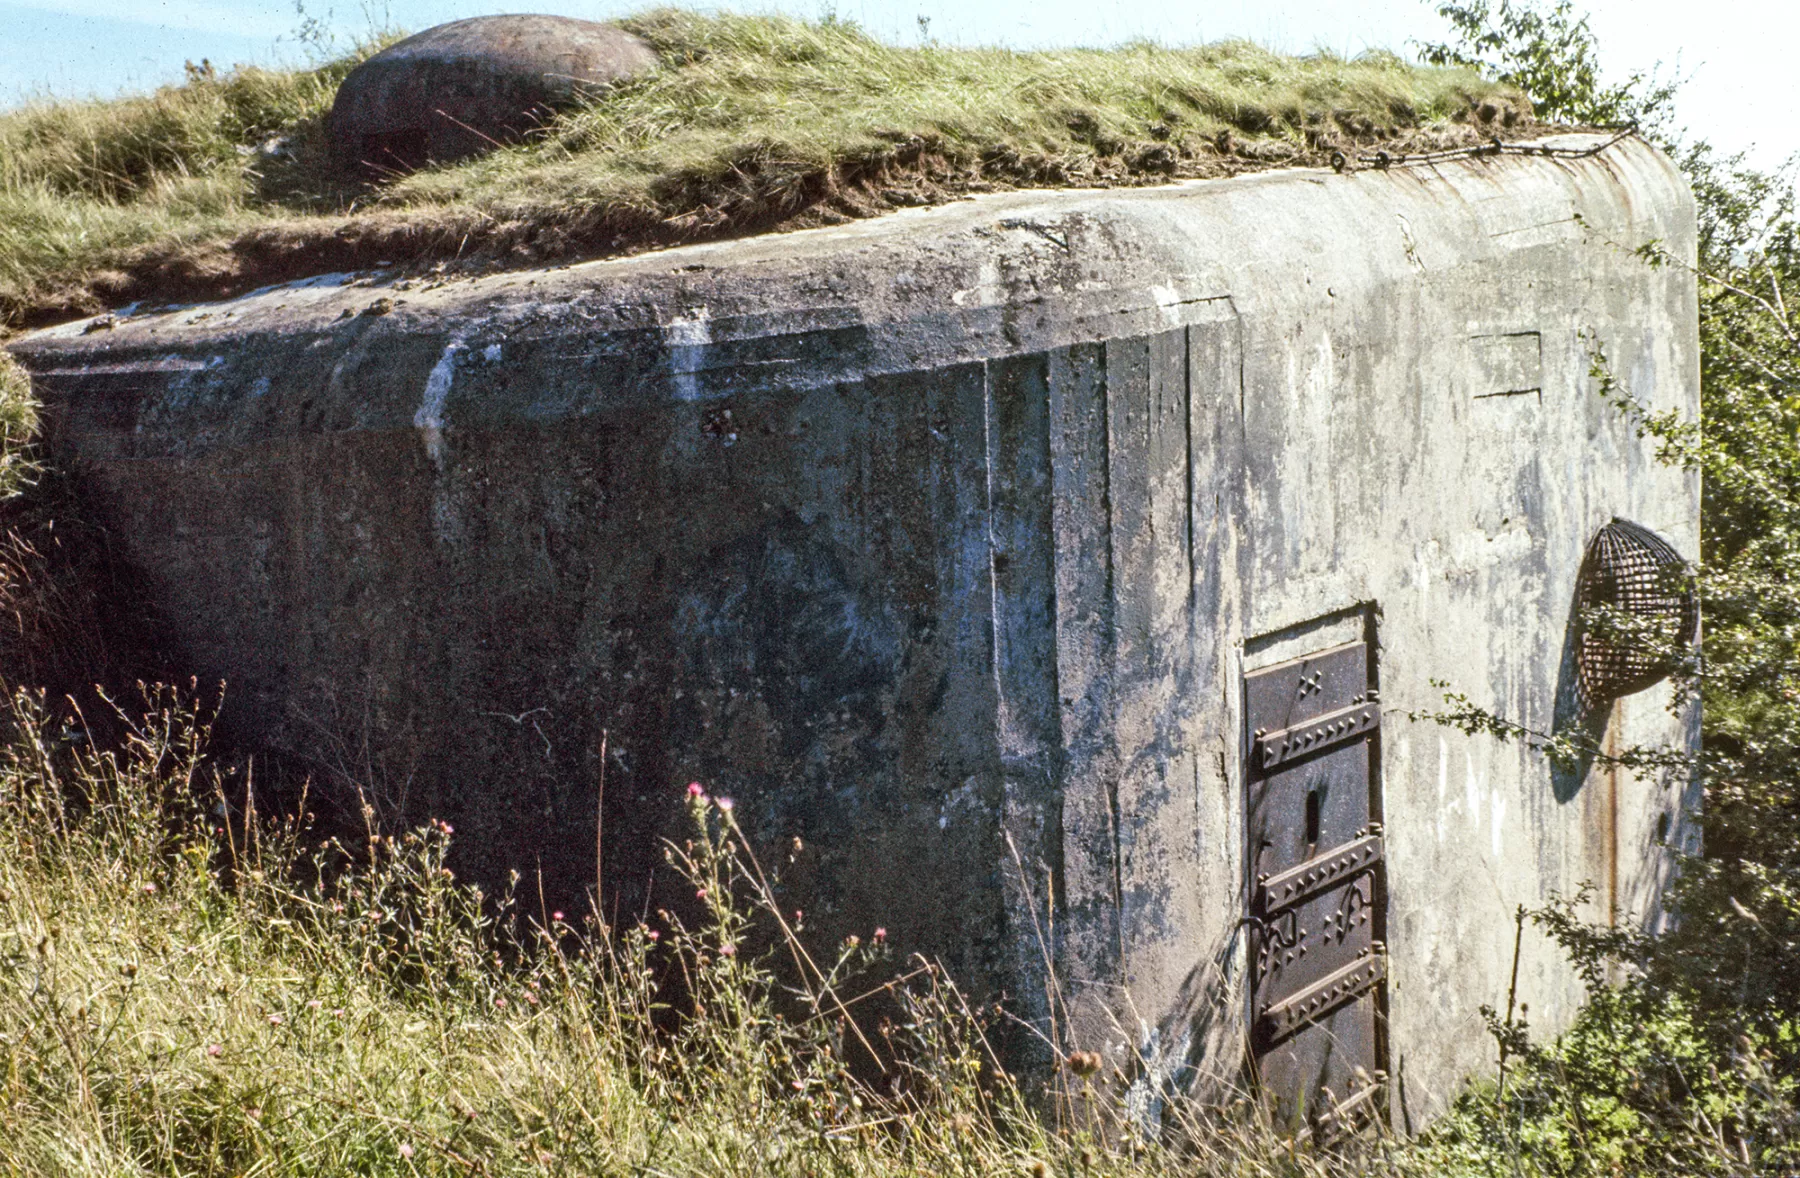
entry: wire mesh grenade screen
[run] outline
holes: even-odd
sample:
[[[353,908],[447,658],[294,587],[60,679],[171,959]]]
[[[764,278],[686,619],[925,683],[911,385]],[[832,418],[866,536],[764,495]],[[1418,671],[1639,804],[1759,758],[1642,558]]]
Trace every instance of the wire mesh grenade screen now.
[[[1635,523],[1616,518],[1596,534],[1586,551],[1578,588],[1581,634],[1578,657],[1581,692],[1590,704],[1599,705],[1649,687],[1671,673],[1674,651],[1693,642],[1697,626],[1697,601],[1687,564],[1665,540]]]

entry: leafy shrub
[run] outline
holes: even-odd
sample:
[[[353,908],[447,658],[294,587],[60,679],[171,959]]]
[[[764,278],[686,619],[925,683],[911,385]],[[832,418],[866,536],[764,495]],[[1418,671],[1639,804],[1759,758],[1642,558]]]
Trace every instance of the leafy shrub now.
[[[1673,257],[1660,242],[1618,242],[1651,266],[1694,266],[1699,278],[1702,409],[1698,422],[1646,411],[1606,364],[1604,340],[1593,341],[1596,385],[1670,461],[1699,473],[1703,484],[1701,560],[1694,571],[1706,630],[1698,659],[1686,650],[1663,651],[1704,705],[1700,755],[1681,749],[1635,748],[1611,755],[1624,766],[1671,765],[1696,773],[1704,786],[1703,854],[1685,856],[1668,900],[1680,923],[1661,937],[1582,925],[1571,902],[1559,898],[1531,917],[1560,941],[1590,983],[1588,1008],[1572,1030],[1551,1047],[1533,1046],[1521,1020],[1490,1015],[1502,1063],[1518,1061],[1512,1080],[1470,1094],[1435,1138],[1455,1156],[1551,1174],[1603,1172],[1791,1172],[1800,1159],[1795,1077],[1800,1075],[1800,711],[1800,601],[1792,571],[1800,565],[1800,319],[1800,237],[1791,172],[1762,173],[1701,143],[1683,146],[1665,133],[1672,88],[1636,76],[1611,89],[1600,85],[1594,38],[1566,0],[1546,6],[1480,0],[1438,7],[1461,36],[1459,46],[1426,46],[1429,59],[1473,64],[1524,87],[1542,115],[1643,123],[1678,160],[1698,199],[1699,258]],[[1526,740],[1553,756],[1606,757],[1598,747],[1572,747],[1568,734],[1532,733],[1453,694],[1444,718],[1465,728]]]

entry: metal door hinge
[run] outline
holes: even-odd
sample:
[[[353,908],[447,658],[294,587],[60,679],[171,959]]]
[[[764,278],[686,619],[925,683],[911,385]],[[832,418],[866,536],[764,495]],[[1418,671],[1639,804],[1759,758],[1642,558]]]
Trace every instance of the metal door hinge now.
[[[1288,761],[1362,737],[1380,727],[1380,705],[1372,700],[1336,710],[1296,726],[1257,734],[1251,762],[1259,770],[1266,771]]]
[[[1379,862],[1384,855],[1380,833],[1373,833],[1332,849],[1259,882],[1255,898],[1255,911],[1261,915],[1300,902],[1322,890],[1336,885]]]
[[[1369,990],[1385,976],[1385,954],[1378,949],[1373,951],[1280,1002],[1266,1007],[1259,1013],[1258,1032],[1264,1043],[1275,1043]]]

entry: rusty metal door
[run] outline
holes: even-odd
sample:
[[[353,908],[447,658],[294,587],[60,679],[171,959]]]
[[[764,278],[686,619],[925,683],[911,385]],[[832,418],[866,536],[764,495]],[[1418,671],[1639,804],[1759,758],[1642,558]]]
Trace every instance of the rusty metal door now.
[[[1384,945],[1386,895],[1377,770],[1380,711],[1371,644],[1356,642],[1246,675],[1244,687],[1248,730],[1247,821],[1252,968],[1250,1002],[1252,1074],[1279,1125],[1331,1138],[1381,1115],[1385,1092]]]

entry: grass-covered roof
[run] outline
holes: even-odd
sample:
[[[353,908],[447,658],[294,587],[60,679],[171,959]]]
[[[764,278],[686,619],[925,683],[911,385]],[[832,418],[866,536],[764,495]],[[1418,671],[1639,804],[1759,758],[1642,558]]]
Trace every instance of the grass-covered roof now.
[[[1414,66],[1393,55],[1285,57],[1240,41],[1179,50],[1140,42],[1113,49],[1036,51],[883,45],[852,24],[656,10],[619,22],[653,44],[660,67],[559,116],[528,142],[470,161],[372,185],[347,183],[329,168],[323,126],[337,84],[367,52],[296,71],[192,69],[186,82],[121,100],[35,103],[0,116],[0,323],[21,326],[143,298],[213,297],[267,282],[376,263],[502,265],[604,255],[693,240],[829,223],[1000,188],[1134,184],[1323,161],[1335,147],[1388,142],[1429,147],[1465,143],[1530,121],[1530,106],[1518,92],[1458,70]]]

